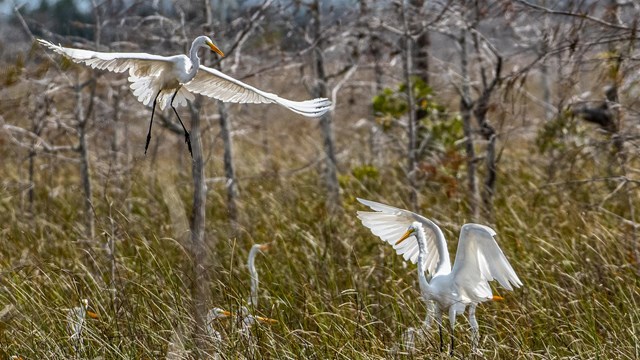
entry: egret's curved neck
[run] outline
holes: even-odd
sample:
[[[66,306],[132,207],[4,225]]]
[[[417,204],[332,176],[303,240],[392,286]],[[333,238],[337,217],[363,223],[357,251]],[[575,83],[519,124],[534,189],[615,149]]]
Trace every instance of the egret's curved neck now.
[[[248,266],[250,274],[251,280],[251,292],[250,301],[254,307],[257,307],[258,297],[258,288],[259,282],[258,275],[257,271],[255,267],[255,259],[258,252],[256,248],[252,248],[249,255],[248,260]]]
[[[201,46],[195,42],[194,42],[191,47],[189,54],[189,56],[192,66],[188,74],[189,80],[193,79],[197,73],[198,70],[200,65],[200,59],[198,55],[198,50]]]
[[[427,258],[427,247],[426,238],[423,227],[419,226],[416,232],[416,236],[418,244],[419,250],[418,258],[417,262],[418,268],[418,276],[419,284],[421,291],[422,295],[428,295],[430,292],[430,286],[426,278],[427,266],[426,262]]]
[[[430,229],[432,230],[435,235],[435,243],[437,251],[439,256],[435,271],[436,274],[447,274],[451,272],[451,264],[447,244],[444,235],[439,227],[433,222],[429,222]]]

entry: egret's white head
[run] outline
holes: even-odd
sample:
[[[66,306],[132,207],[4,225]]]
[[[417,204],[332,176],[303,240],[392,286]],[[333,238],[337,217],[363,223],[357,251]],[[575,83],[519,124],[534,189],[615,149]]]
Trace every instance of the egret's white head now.
[[[85,311],[85,315],[89,317],[90,318],[95,319],[99,318],[99,315],[96,313],[90,310],[88,310],[89,302],[89,300],[87,299],[82,299],[81,302],[81,304],[83,308]]]
[[[210,315],[208,317],[210,320],[229,317],[233,314],[230,312],[217,307],[210,310],[208,315]]]
[[[399,244],[408,238],[414,235],[418,232],[421,227],[420,223],[416,221],[412,223],[402,237],[397,241],[395,245]]]
[[[215,52],[221,56],[224,57],[224,53],[218,48],[208,36],[199,36],[194,40],[193,45],[193,46],[197,47],[201,47],[208,48]]]
[[[254,244],[252,247],[252,249],[255,249],[261,251],[267,251],[271,246],[270,242],[265,244]]]

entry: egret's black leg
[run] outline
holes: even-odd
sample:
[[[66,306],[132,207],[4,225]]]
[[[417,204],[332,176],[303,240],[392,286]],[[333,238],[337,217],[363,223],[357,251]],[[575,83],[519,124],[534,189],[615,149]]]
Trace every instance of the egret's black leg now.
[[[170,104],[180,123],[185,133],[185,141],[188,145],[188,149],[192,158],[193,158],[192,150],[189,133],[183,123],[176,109],[173,105],[173,102],[180,88],[178,88],[173,95],[171,99],[171,103]]]
[[[453,356],[454,350],[454,340],[455,338],[453,333],[452,331],[451,338],[451,345],[449,355],[452,356]]]
[[[443,342],[442,327],[441,323],[438,323],[439,332],[440,342],[440,352],[444,351],[443,350],[444,345]]]
[[[451,306],[449,309],[449,318],[451,331],[450,333],[451,343],[449,355],[452,356],[454,351],[455,326],[456,320],[456,316],[457,312],[455,306]]]
[[[152,113],[150,122],[147,136],[146,140],[145,149],[145,156],[150,142],[151,136],[151,130],[153,122],[153,119],[157,101],[157,99],[161,91],[161,89],[157,94],[154,99],[152,110]]]

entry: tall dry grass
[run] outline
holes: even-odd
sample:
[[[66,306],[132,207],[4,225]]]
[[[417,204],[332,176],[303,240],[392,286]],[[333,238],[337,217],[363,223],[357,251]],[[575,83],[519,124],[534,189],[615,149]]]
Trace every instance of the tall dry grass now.
[[[81,194],[74,164],[39,160],[46,171],[37,172],[34,210],[27,214],[23,195],[21,164],[18,160],[5,161],[0,203],[1,243],[0,252],[0,306],[15,304],[18,316],[0,326],[0,357],[19,355],[26,359],[47,358],[162,359],[170,352],[188,357],[194,346],[190,338],[189,257],[185,247],[190,207],[189,172],[177,165],[175,158],[159,156],[155,164],[137,159],[127,179],[129,187],[123,189],[96,175],[98,185],[94,200],[98,237],[91,247],[96,270],[85,263]],[[419,325],[426,311],[418,292],[416,271],[357,222],[355,211],[361,209],[354,197],[362,197],[403,206],[407,191],[401,164],[389,155],[385,166],[362,171],[363,162],[354,155],[345,160],[340,179],[344,201],[344,213],[331,217],[325,212],[322,182],[314,165],[297,172],[285,171],[305,164],[315,150],[308,142],[271,142],[269,167],[264,167],[266,155],[251,135],[240,134],[236,143],[241,195],[239,231],[235,232],[227,220],[223,183],[210,182],[207,212],[207,236],[212,254],[208,270],[211,281],[210,305],[237,311],[249,296],[249,276],[245,264],[250,244],[272,242],[274,246],[256,261],[261,281],[259,314],[279,320],[277,324],[253,328],[259,358],[338,358],[343,359],[448,358],[438,351],[439,340],[435,329],[418,338],[415,351],[410,353],[400,345],[404,330]],[[483,358],[582,358],[637,359],[640,355],[640,320],[638,267],[632,254],[631,227],[591,205],[605,200],[605,207],[624,215],[627,195],[639,206],[636,192],[610,195],[615,185],[605,181],[576,183],[570,180],[596,178],[604,172],[597,161],[586,161],[561,177],[549,178],[548,161],[530,146],[511,147],[501,160],[493,226],[498,232],[498,242],[525,285],[513,292],[496,290],[506,301],[483,305],[478,310]],[[459,188],[448,196],[439,182],[424,181],[420,198],[422,213],[443,223],[452,258],[456,250],[458,226],[468,220],[462,177]],[[89,298],[91,307],[101,318],[87,319],[82,350],[75,347],[66,328],[66,310]],[[223,358],[252,357],[247,342],[238,332],[238,320],[219,320],[215,327],[226,337]],[[461,318],[456,329],[456,357],[470,358],[469,325]],[[112,238],[116,243],[116,275],[113,279],[105,245]],[[214,145],[209,170],[211,177],[221,173]],[[364,151],[365,138],[354,137],[349,152]],[[315,130],[301,126],[300,139]],[[280,137],[277,127],[268,136]],[[2,150],[9,156],[19,150]]]

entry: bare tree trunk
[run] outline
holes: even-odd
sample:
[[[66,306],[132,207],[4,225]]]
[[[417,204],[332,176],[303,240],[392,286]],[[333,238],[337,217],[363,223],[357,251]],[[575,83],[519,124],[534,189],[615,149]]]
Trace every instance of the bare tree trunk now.
[[[471,120],[472,116],[471,112],[472,108],[470,81],[468,71],[468,64],[467,41],[466,42],[467,33],[467,29],[462,29],[458,41],[460,53],[462,84],[461,94],[460,109],[463,122],[463,129],[465,137],[465,149],[467,160],[467,175],[469,198],[469,207],[472,220],[479,220],[479,197],[476,176],[476,163]]]
[[[34,177],[35,163],[36,151],[33,149],[29,151],[28,157],[29,161],[28,166],[28,180],[29,184],[28,197],[28,208],[27,212],[28,212],[30,219],[33,214],[33,208],[35,197],[35,181]]]
[[[206,309],[206,303],[208,291],[208,281],[206,272],[207,250],[205,243],[206,187],[200,125],[201,98],[198,98],[195,103],[190,105],[191,119],[191,138],[193,158],[192,173],[194,190],[191,226],[191,242],[190,246],[192,261],[192,277],[191,292],[193,304],[193,314],[195,321],[195,327],[193,335],[197,349],[203,350],[207,346],[205,341]],[[198,352],[197,357],[201,358],[202,354]]]
[[[93,210],[92,197],[92,186],[90,174],[90,169],[88,148],[86,139],[87,133],[88,120],[93,108],[93,101],[95,93],[95,81],[90,80],[92,88],[89,103],[85,111],[83,104],[82,93],[82,89],[85,85],[78,84],[75,88],[76,96],[76,112],[75,116],[77,122],[79,137],[80,168],[83,191],[84,191],[84,205],[86,233],[88,244],[91,244],[95,238],[95,215]]]
[[[496,145],[497,135],[495,129],[487,122],[487,114],[489,107],[489,102],[493,87],[489,88],[485,88],[482,95],[477,99],[474,114],[477,122],[480,128],[480,133],[487,142],[486,152],[485,156],[486,172],[482,196],[483,209],[490,218],[493,213],[493,199],[495,192],[497,174],[496,161]],[[500,77],[499,73],[501,65],[498,65],[498,72],[495,77]],[[501,63],[500,58],[497,62]]]
[[[488,121],[487,116],[490,106],[491,97],[497,85],[501,83],[502,57],[496,52],[494,52],[496,60],[494,71],[494,77],[489,82],[486,72],[485,66],[480,63],[480,73],[482,81],[482,93],[475,102],[474,116],[480,128],[480,133],[487,142],[486,155],[485,153],[486,172],[484,184],[482,191],[482,200],[483,208],[487,217],[492,218],[493,214],[493,200],[495,192],[497,173],[496,145],[497,135],[495,130]],[[482,59],[480,40],[477,35],[477,33],[473,33],[472,36],[475,49],[479,59]]]
[[[231,134],[231,123],[226,109],[226,105],[220,101],[218,103],[218,107],[220,119],[219,120],[224,148],[224,153],[223,157],[224,163],[224,168],[226,180],[225,186],[227,193],[227,211],[234,230],[238,227],[238,222],[237,199],[238,195],[233,158],[233,146]]]
[[[37,153],[35,149],[36,141],[34,140],[28,155],[29,162],[28,169],[29,188],[28,193],[28,210],[29,216],[33,216],[33,210],[35,199],[35,160]],[[34,110],[34,114],[32,126],[32,131],[36,136],[40,136],[49,112],[49,106],[50,100],[46,93],[43,97],[44,106],[40,106],[38,102]],[[38,114],[41,107],[43,111],[39,114]]]
[[[238,191],[233,160],[233,143],[231,133],[231,121],[225,105],[222,101],[218,101],[219,121],[224,150],[223,158],[225,175],[226,179],[225,187],[227,194],[227,212],[234,232],[237,231],[239,216],[237,208]],[[212,1],[206,0],[204,2],[206,13],[206,23],[204,27],[204,32],[209,32],[213,31],[214,13],[211,2]],[[218,5],[227,9],[227,5],[225,1],[220,0]],[[226,18],[221,16],[220,21],[226,23]],[[216,65],[217,69],[222,70],[219,64]]]
[[[121,156],[120,151],[121,145],[120,134],[121,130],[120,129],[121,125],[119,119],[120,121],[120,90],[119,88],[113,92],[113,116],[112,121],[113,137],[111,142],[112,162],[112,166],[115,170],[116,174],[120,172],[122,167],[121,164]],[[119,179],[115,181],[121,183],[123,182]]]
[[[193,314],[195,321],[195,328],[193,332],[193,337],[196,345],[195,358],[204,358],[203,351],[209,348],[206,342],[206,318],[207,310],[206,305],[209,289],[209,281],[206,271],[206,263],[208,259],[208,253],[205,241],[206,191],[204,161],[201,134],[201,120],[200,113],[202,106],[202,97],[199,96],[193,104],[189,104],[191,115],[191,137],[193,158],[192,163],[192,172],[194,188],[191,228],[191,242],[192,274],[191,294],[193,303]],[[206,15],[205,31],[210,32],[213,27],[213,14],[211,0],[204,0]],[[226,161],[226,145],[225,141],[225,163]]]
[[[325,153],[325,182],[327,189],[327,201],[326,205],[329,212],[333,214],[341,207],[340,193],[340,189],[337,176],[337,165],[332,124],[332,112],[327,112],[320,118],[320,125],[323,138],[323,146]],[[313,90],[313,97],[328,97],[327,82],[322,51],[323,42],[321,39],[321,8],[319,0],[314,0],[312,7],[313,17],[312,36],[316,43],[313,53],[313,65],[316,76],[317,83]]]
[[[429,84],[429,59],[428,55],[430,44],[431,44],[430,39],[429,32],[419,24],[413,24],[418,26],[413,26],[410,18],[408,26],[412,33],[418,32],[418,35],[415,40],[415,49],[412,54],[413,58],[413,64],[412,75],[422,80],[425,84]],[[411,7],[411,13],[415,13],[419,14],[424,5],[425,0],[409,0]],[[427,116],[427,112],[420,107],[416,107],[414,110],[417,121]]]
[[[372,28],[370,20],[370,10],[368,6],[367,0],[360,0],[360,22],[362,27],[367,30],[366,38],[368,42],[368,49],[373,61],[373,73],[374,81],[372,91],[374,95],[380,94],[383,88],[382,83],[383,69],[381,65],[381,55],[380,38],[377,32]],[[373,165],[380,166],[382,163],[382,141],[383,133],[381,128],[377,123],[375,119],[376,115],[371,105],[371,113],[369,133],[369,146],[371,161]]]
[[[481,132],[486,140],[488,141],[486,151],[486,157],[485,162],[487,171],[482,194],[483,209],[484,209],[488,218],[492,218],[493,214],[493,200],[495,193],[497,175],[496,152],[496,144],[497,136],[494,129],[485,122],[485,126],[483,126]]]
[[[542,61],[541,68],[541,72],[543,96],[543,101],[545,109],[545,120],[550,121],[555,115],[555,114],[551,105],[551,82],[549,68],[549,58],[547,57]],[[545,28],[543,41],[540,48],[540,54],[547,54],[549,51],[549,33],[548,35]],[[548,24],[548,17],[545,17],[545,24],[549,25]]]
[[[413,41],[410,32],[407,16],[407,3],[403,0],[402,10],[402,14],[404,29],[404,40],[405,44],[404,49],[404,78],[405,78],[409,120],[408,123],[408,138],[407,161],[407,177],[410,188],[409,198],[411,207],[413,211],[418,211],[418,201],[415,180],[417,160],[417,129],[418,125],[415,111],[412,75]]]
[[[79,143],[81,175],[83,188],[85,196],[84,200],[87,231],[87,236],[89,241],[92,242],[95,237],[95,219],[92,202],[92,185],[90,175],[90,169],[88,149],[86,139],[86,130],[84,126],[79,128],[80,132]]]

